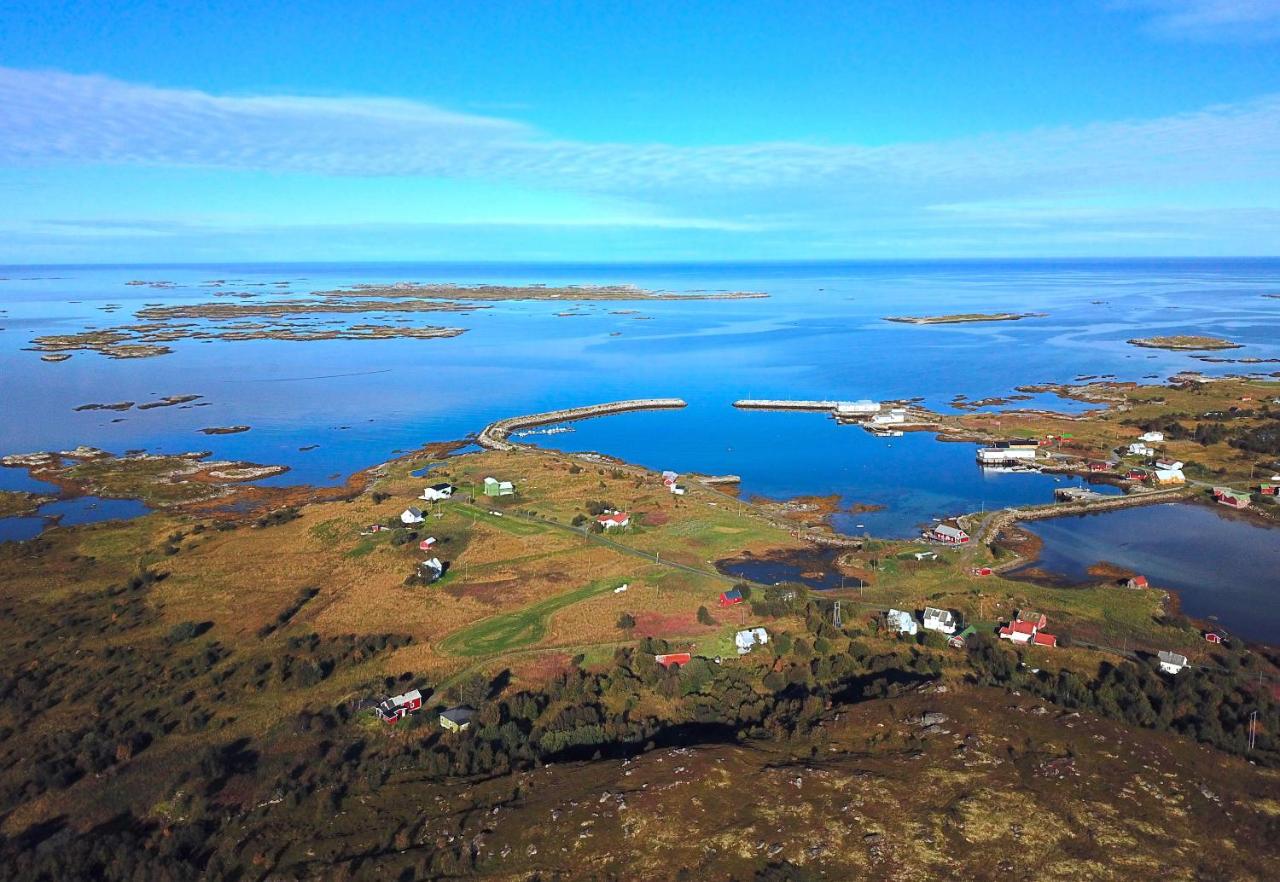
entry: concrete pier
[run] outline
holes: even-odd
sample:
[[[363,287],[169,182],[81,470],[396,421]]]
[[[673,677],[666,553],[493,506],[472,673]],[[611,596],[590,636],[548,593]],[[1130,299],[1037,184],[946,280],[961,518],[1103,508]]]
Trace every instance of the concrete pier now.
[[[477,437],[476,442],[481,447],[496,450],[513,450],[520,446],[508,438],[513,431],[541,425],[568,422],[630,411],[685,408],[688,404],[680,398],[655,398],[617,401],[540,413],[504,418],[485,427]]]
[[[830,400],[787,400],[765,399],[742,399],[734,402],[733,407],[747,409],[798,410],[834,411],[841,402]]]

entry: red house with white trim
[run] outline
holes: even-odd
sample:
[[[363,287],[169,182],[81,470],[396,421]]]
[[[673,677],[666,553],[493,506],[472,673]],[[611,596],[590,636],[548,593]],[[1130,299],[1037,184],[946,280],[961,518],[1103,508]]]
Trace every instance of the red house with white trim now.
[[[383,701],[375,707],[375,711],[380,720],[390,725],[394,725],[411,713],[415,712],[422,707],[422,696],[420,691],[415,689],[403,694],[394,696]]]

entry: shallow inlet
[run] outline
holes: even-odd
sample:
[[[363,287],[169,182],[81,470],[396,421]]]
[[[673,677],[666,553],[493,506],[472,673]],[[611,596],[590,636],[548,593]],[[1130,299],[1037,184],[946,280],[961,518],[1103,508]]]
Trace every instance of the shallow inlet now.
[[[1076,583],[1097,581],[1086,570],[1102,560],[1147,576],[1153,586],[1178,592],[1183,613],[1198,619],[1216,618],[1224,627],[1245,639],[1280,645],[1280,533],[1280,529],[1266,526],[1219,508],[1192,503],[1174,503],[1023,523],[1022,527],[1044,540],[1040,558],[1029,565]]]
[[[38,535],[57,518],[56,523],[62,526],[71,526],[102,521],[129,519],[147,514],[151,510],[140,501],[131,499],[110,499],[87,496],[45,503],[34,515],[19,517],[0,518],[0,541],[22,541],[33,538]]]

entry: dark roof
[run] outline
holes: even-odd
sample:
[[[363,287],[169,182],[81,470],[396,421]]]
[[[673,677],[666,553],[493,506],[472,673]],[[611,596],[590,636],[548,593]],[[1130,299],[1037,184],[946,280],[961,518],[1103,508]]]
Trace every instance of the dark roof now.
[[[740,599],[742,596],[740,589],[736,588],[732,588],[725,591],[722,596],[729,600]]]
[[[440,491],[451,489],[452,485],[446,482],[432,485],[429,489]]]
[[[475,713],[475,709],[465,706],[460,706],[447,709],[440,714],[441,717],[456,724],[469,723]]]

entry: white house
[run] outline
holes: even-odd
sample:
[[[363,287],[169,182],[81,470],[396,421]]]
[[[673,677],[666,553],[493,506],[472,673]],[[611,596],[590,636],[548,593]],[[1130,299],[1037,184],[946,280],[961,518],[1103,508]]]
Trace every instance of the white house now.
[[[1156,484],[1161,485],[1175,485],[1185,483],[1185,476],[1180,467],[1167,469],[1157,467],[1154,471],[1154,479]]]
[[[1167,673],[1175,675],[1188,665],[1188,660],[1186,656],[1166,650],[1158,651],[1158,657],[1161,670]]]
[[[1129,455],[1133,455],[1147,457],[1154,456],[1155,452],[1153,448],[1144,443],[1136,442],[1128,445],[1127,451]]]
[[[905,633],[910,635],[914,635],[918,633],[918,627],[914,617],[911,613],[894,609],[890,609],[886,614],[886,622],[889,628],[896,630],[899,633]]]
[[[1165,439],[1164,433],[1157,431],[1149,431],[1139,436],[1139,440],[1143,442],[1154,443],[1163,443]]]
[[[926,607],[923,614],[923,625],[925,629],[936,631],[946,634],[953,634],[957,629],[957,624],[954,615],[948,610]]]
[[[440,501],[451,498],[454,490],[453,486],[447,483],[441,483],[425,488],[420,498],[426,501]]]
[[[400,518],[403,524],[410,525],[422,523],[424,519],[422,511],[415,507],[411,507],[402,512]]]
[[[673,495],[682,496],[686,494],[686,489],[684,486],[677,483],[673,483],[668,486],[669,490]]]
[[[597,516],[597,522],[605,529],[626,528],[630,523],[630,516],[625,512],[612,512],[603,514]]]
[[[768,643],[769,637],[767,631],[761,627],[743,630],[736,633],[735,638],[738,654],[742,655],[750,653],[756,644],[763,645]]]
[[[1167,458],[1156,460],[1155,466],[1157,469],[1168,470],[1180,470],[1184,468],[1184,462]]]

